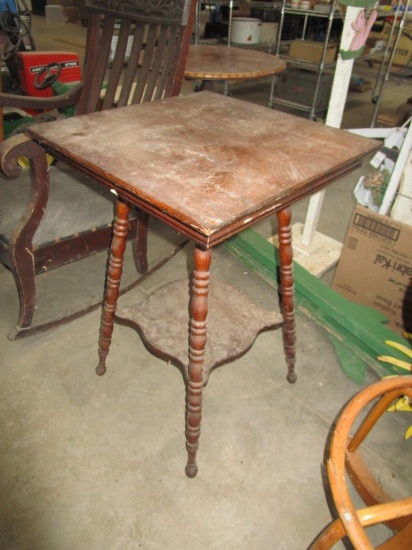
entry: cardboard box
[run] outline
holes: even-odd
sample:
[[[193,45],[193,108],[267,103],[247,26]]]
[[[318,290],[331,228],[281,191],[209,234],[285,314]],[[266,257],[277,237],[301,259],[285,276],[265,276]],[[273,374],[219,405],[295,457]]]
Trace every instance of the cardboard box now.
[[[412,59],[412,40],[408,37],[412,35],[412,23],[406,23],[403,28],[403,32],[399,38],[393,60],[393,65],[405,66],[409,65]],[[367,44],[371,44],[375,41],[383,40],[385,45],[389,39],[392,23],[386,22],[380,32],[371,32],[367,40]],[[390,52],[395,41],[397,32],[397,28],[395,28],[390,45]]]
[[[343,296],[357,303],[373,307],[386,316],[392,329],[400,333],[412,324],[412,227],[379,214],[361,206],[357,206],[353,215],[333,281],[332,287]]]
[[[65,22],[65,16],[63,12],[63,7],[60,5],[46,5],[46,20],[49,22]]]
[[[378,124],[387,127],[395,127],[400,126],[407,120],[407,115],[403,112],[397,109],[396,110],[384,109],[379,112],[376,120]]]
[[[315,63],[320,63],[324,46],[324,42],[320,42],[305,40],[295,40],[291,42],[289,53],[289,57]],[[337,46],[328,44],[326,47],[325,58],[324,60],[326,63],[335,61],[337,54]]]
[[[278,23],[274,22],[262,22],[261,27],[260,39],[260,43],[265,44],[271,44],[275,43],[277,37],[278,29]]]
[[[66,22],[71,23],[76,23],[79,21],[78,12],[76,7],[63,7],[63,12],[66,19]]]

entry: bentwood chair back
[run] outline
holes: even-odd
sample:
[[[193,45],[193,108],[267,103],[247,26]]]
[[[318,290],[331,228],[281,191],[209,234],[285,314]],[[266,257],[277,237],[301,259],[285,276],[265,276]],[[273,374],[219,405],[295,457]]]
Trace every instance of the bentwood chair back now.
[[[405,396],[412,400],[412,376],[397,376],[376,383],[359,392],[344,408],[338,420],[333,434],[327,468],[330,487],[338,518],[325,528],[311,546],[309,550],[325,550],[333,547],[338,541],[347,536],[355,550],[370,550],[374,548],[367,534],[367,527],[383,522],[391,530],[392,536],[375,548],[382,550],[412,550],[412,496],[395,501],[384,489],[361,454],[361,445],[379,420],[389,407],[401,397]],[[355,509],[348,486],[347,477],[351,480],[353,487],[367,506],[359,510]],[[405,440],[405,460],[410,460],[410,442]],[[356,430],[352,430],[357,419],[366,413],[366,415]]]

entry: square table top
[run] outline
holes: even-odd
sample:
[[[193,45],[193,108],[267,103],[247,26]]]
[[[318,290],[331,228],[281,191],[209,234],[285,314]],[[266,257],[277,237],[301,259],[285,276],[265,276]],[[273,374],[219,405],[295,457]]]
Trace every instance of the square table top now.
[[[206,248],[212,246],[269,215],[320,189],[359,166],[362,158],[379,148],[379,142],[295,116],[207,91],[70,118],[27,127],[26,132],[53,155],[113,189],[131,202],[160,218]]]

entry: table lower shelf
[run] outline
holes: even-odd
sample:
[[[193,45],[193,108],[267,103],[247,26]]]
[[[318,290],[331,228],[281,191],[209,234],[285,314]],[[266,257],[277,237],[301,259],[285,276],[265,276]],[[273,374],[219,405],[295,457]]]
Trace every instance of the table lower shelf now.
[[[207,324],[207,340],[203,376],[203,381],[206,385],[211,370],[241,356],[250,349],[259,333],[263,331],[279,327],[283,322],[283,317],[279,312],[265,310],[255,305],[245,293],[234,286],[214,278],[210,283]],[[183,279],[162,286],[139,305],[119,307],[115,317],[119,322],[135,328],[139,333],[145,345],[153,354],[170,362],[179,367],[186,381],[188,380],[188,348],[190,317],[189,311],[190,295],[189,280]],[[189,307],[181,307],[187,303]]]

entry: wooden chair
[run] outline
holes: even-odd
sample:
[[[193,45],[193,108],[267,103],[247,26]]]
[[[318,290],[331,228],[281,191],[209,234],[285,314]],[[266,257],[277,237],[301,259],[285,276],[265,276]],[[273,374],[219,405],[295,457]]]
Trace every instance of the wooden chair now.
[[[400,376],[380,381],[361,391],[343,409],[333,434],[327,468],[329,481],[333,499],[339,518],[326,527],[311,546],[309,550],[324,550],[333,547],[335,543],[347,535],[355,550],[369,550],[374,549],[366,533],[365,528],[382,522],[395,532],[392,537],[377,547],[381,550],[412,550],[412,497],[395,501],[387,494],[368,468],[360,453],[359,447],[374,426],[392,403],[404,395],[412,399],[412,376]],[[355,510],[348,488],[345,473],[349,475],[355,489],[367,506],[360,510]],[[352,437],[350,433],[357,418],[363,415],[372,401],[376,401]],[[405,448],[405,461],[411,458],[406,454],[411,451]],[[405,446],[410,446],[410,442],[405,442]]]
[[[5,175],[13,178],[20,176],[17,181],[0,180],[0,261],[13,272],[20,297],[20,313],[16,327],[8,336],[12,339],[66,320],[61,318],[37,328],[33,322],[36,305],[35,275],[109,248],[111,242],[114,198],[111,193],[104,193],[91,182],[57,166],[45,168],[44,151],[23,134],[9,138],[0,145],[0,168]],[[53,98],[36,98],[0,93],[0,107],[17,107],[23,109],[57,109],[75,105],[75,116],[128,104],[155,100],[179,94],[193,25],[194,3],[190,0],[170,0],[159,2],[152,0],[87,0],[88,16],[86,47],[82,81],[68,92]],[[146,248],[147,216],[135,215],[130,220],[132,238],[137,235],[138,246],[135,250],[135,261],[141,274],[147,270]],[[22,156],[28,157],[31,172],[23,173],[15,161]],[[118,147],[115,136],[107,135],[108,143]],[[50,173],[53,181],[49,186]]]

